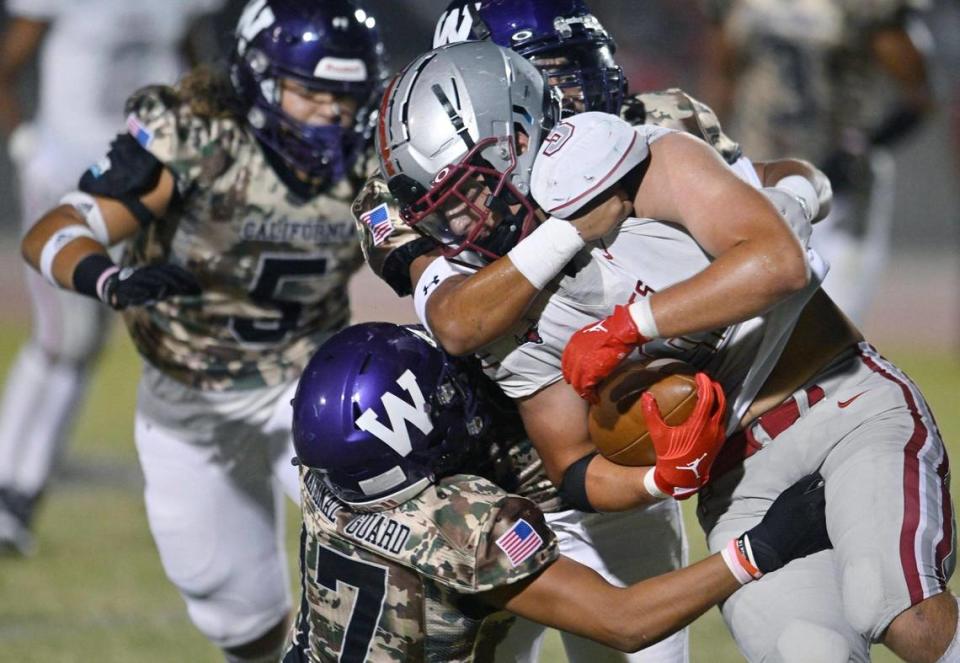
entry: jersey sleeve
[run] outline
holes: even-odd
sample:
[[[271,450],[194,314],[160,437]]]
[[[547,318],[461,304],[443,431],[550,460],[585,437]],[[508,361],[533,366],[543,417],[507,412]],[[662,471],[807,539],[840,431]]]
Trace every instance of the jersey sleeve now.
[[[221,141],[216,150],[207,149],[220,137],[214,135],[210,121],[196,116],[171,87],[151,86],[138,91],[127,101],[127,132],[143,149],[151,154],[174,175],[178,193],[185,194],[197,180],[212,178],[220,174],[227,164],[220,156],[227,156],[221,151],[228,146],[229,141]]]
[[[415,508],[426,520],[423,526],[410,528],[415,531],[404,554],[405,563],[421,574],[459,593],[472,594],[507,585],[537,573],[554,561],[559,555],[555,536],[548,527],[539,508],[527,499],[508,494],[490,481],[476,476],[459,475],[445,480],[402,508],[407,511]]]
[[[482,534],[478,547],[476,583],[478,592],[510,584],[540,572],[559,557],[558,545],[554,534],[547,525],[542,512],[529,500],[515,496],[507,496],[500,502]]]
[[[354,201],[351,209],[357,227],[364,258],[374,273],[383,280],[400,296],[411,295],[412,287],[409,276],[409,267],[414,259],[435,249],[436,242],[420,234],[401,220],[398,205],[381,177],[374,175],[368,179]]]

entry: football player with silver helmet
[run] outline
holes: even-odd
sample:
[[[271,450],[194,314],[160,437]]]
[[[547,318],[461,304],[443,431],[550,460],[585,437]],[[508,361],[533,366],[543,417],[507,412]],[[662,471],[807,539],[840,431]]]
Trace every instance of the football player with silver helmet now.
[[[510,200],[526,177],[540,225],[495,261],[432,262],[422,270],[417,287],[433,293],[418,311],[447,350],[479,353],[489,374],[518,404],[527,432],[566,499],[585,510],[618,511],[701,493],[699,514],[712,550],[719,551],[733,530],[760,518],[769,499],[798,475],[821,467],[832,498],[827,502],[827,526],[859,533],[834,542],[835,547],[751,586],[724,604],[724,616],[749,658],[804,658],[815,640],[817,660],[868,660],[870,644],[888,630],[925,634],[925,650],[952,661],[958,649],[957,603],[945,585],[953,569],[952,505],[945,480],[946,452],[928,405],[907,376],[877,353],[819,287],[827,267],[805,244],[813,220],[821,213],[816,177],[791,176],[761,194],[757,173],[732,169],[707,144],[684,133],[648,125],[633,126],[609,114],[589,112],[565,118],[544,137],[515,131],[510,139],[497,129],[511,121],[501,110],[520,62],[488,41],[447,46],[418,57],[396,80],[383,103],[377,142],[382,171],[411,223],[434,212],[450,232],[479,246],[529,212],[528,202]],[[587,429],[587,405],[597,386],[622,360],[635,351],[643,359],[667,357],[686,361],[710,376],[698,392],[699,399],[714,398],[727,423],[718,428],[710,411],[652,435],[658,461],[653,468],[621,467],[595,454]],[[529,172],[512,160],[503,172],[471,148],[492,138],[539,151]],[[417,181],[419,167],[408,166],[409,155],[428,154],[432,144],[456,159]],[[500,96],[488,97],[486,77],[501,78]],[[432,104],[437,124],[418,123]],[[801,587],[815,589],[806,601],[795,601]],[[438,236],[452,255],[457,243]],[[441,97],[460,100],[448,108]],[[765,629],[750,628],[762,617]]]

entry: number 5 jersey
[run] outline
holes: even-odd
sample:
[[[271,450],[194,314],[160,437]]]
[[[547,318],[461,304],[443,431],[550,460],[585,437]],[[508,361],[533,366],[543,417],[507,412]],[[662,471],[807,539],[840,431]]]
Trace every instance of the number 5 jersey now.
[[[173,174],[177,185],[168,211],[162,218],[144,219],[142,229],[130,243],[123,262],[130,267],[170,261],[187,269],[201,282],[202,294],[194,297],[177,297],[123,313],[139,354],[164,373],[189,386],[207,390],[247,389],[274,385],[295,379],[325,334],[346,324],[349,314],[346,281],[362,260],[349,206],[356,192],[355,179],[349,176],[319,195],[304,198],[282,182],[257,141],[235,112],[197,110],[197,103],[169,87],[150,87],[136,93],[127,103],[127,133],[117,137],[107,157],[83,174],[80,188],[93,194],[126,200],[152,189],[160,172],[157,162]]]

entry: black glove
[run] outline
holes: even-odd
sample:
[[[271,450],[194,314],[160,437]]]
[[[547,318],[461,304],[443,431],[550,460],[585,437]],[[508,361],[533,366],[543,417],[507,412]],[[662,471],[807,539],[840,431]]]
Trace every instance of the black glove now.
[[[191,273],[179,266],[166,263],[135,268],[125,268],[109,277],[102,289],[102,299],[114,309],[121,310],[131,306],[143,306],[178,295],[198,295],[201,291],[199,283]]]
[[[746,548],[752,552],[752,560],[760,573],[768,573],[776,570],[793,560],[832,547],[827,531],[825,516],[825,494],[824,481],[819,472],[806,476],[787,489],[774,501],[761,522],[742,536],[739,541],[746,544]]]

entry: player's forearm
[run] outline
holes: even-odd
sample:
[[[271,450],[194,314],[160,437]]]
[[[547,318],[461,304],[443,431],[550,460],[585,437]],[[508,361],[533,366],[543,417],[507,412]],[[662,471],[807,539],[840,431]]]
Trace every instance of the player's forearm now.
[[[740,243],[722,254],[707,268],[694,276],[652,296],[649,301],[660,337],[675,337],[727,327],[763,313],[787,297],[805,287],[809,283],[810,273],[803,250],[795,237],[780,234],[775,238],[751,240]]]
[[[811,220],[812,224],[824,219],[830,212],[833,196],[829,181],[825,174],[807,161],[799,159],[781,159],[762,162],[754,162],[755,169],[764,187],[775,187],[789,177],[798,176],[804,178],[811,186],[816,200],[812,205],[817,208],[816,213]],[[804,199],[804,203],[810,210],[811,204]]]
[[[606,512],[626,511],[635,508],[647,506],[657,501],[644,487],[644,475],[653,468],[645,467],[631,467],[616,464],[597,454],[587,468],[586,481],[586,491],[591,506],[597,511]]]
[[[37,271],[41,271],[41,260],[44,249],[57,232],[76,226],[87,228],[84,218],[72,205],[60,205],[50,211],[31,227],[22,240],[21,251],[26,262]],[[101,243],[91,237],[79,236],[64,244],[56,253],[50,266],[50,272],[59,286],[68,290],[73,290],[73,275],[78,264],[86,257],[96,254],[106,255],[106,249]]]
[[[504,257],[468,276],[451,278],[440,285],[427,302],[427,317],[432,331],[445,350],[453,355],[464,355],[472,353],[508,333],[522,316],[539,292],[513,265],[509,258]]]
[[[632,652],[649,646],[676,632],[737,590],[741,586],[718,554],[688,567],[624,588],[618,588],[605,581],[598,573],[569,558],[560,557],[535,579],[489,592],[484,596],[488,602],[539,623],[587,638],[622,651]]]
[[[618,625],[627,632],[619,634],[625,639],[623,650],[632,651],[650,646],[683,628],[714,606],[727,598],[740,588],[740,584],[729,570],[719,554],[714,554],[706,559],[687,567],[642,582],[620,590],[615,604],[618,608]]]

